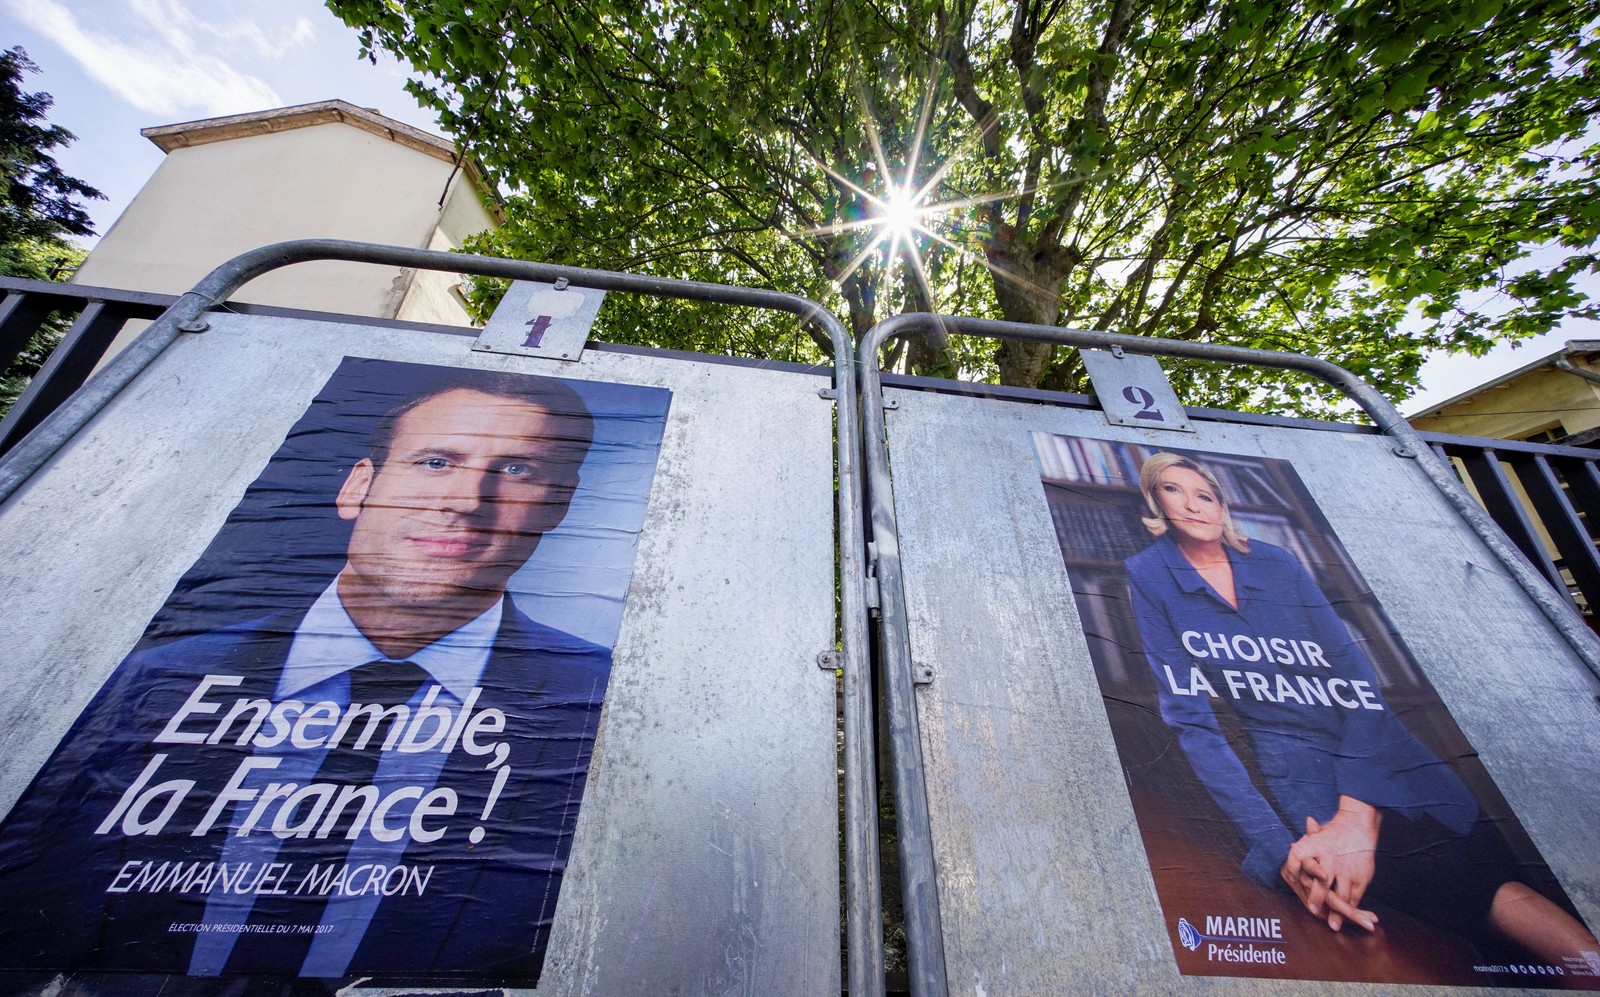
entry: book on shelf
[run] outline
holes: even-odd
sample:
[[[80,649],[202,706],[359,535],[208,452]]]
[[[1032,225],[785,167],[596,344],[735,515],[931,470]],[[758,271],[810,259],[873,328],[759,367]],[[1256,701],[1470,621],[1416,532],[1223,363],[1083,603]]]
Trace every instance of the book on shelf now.
[[[1085,481],[1133,488],[1137,488],[1138,468],[1143,459],[1141,447],[1109,441],[1064,436],[1038,431],[1033,436],[1043,479],[1058,481]]]
[[[1153,539],[1140,522],[1134,505],[1128,502],[1082,501],[1058,493],[1052,495],[1049,505],[1058,540],[1068,560],[1117,563],[1150,545]]]
[[[1191,456],[1215,475],[1225,500],[1231,507],[1252,506],[1263,509],[1292,509],[1300,503],[1298,497],[1287,493],[1287,486],[1271,462],[1257,457],[1210,453],[1194,453],[1179,447],[1165,448],[1148,445],[1066,436],[1036,430],[1033,438],[1043,480],[1058,482],[1088,482],[1137,490],[1142,464],[1153,454],[1166,451]]]

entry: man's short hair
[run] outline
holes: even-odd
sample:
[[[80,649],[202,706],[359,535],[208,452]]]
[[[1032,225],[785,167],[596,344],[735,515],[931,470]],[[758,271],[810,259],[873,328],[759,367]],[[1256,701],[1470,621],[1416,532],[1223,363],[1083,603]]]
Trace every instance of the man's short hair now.
[[[564,466],[575,475],[593,441],[593,417],[577,392],[563,380],[545,376],[464,369],[445,369],[432,378],[408,399],[389,410],[374,427],[369,446],[369,455],[375,467],[381,468],[386,460],[400,421],[407,413],[431,399],[454,390],[467,390],[536,406],[552,416],[548,441],[552,460]]]

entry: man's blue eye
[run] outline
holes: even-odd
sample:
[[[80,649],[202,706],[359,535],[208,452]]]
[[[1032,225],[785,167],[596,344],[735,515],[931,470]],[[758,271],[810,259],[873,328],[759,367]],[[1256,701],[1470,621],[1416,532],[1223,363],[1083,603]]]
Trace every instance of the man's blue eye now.
[[[420,464],[429,470],[440,471],[447,469],[450,465],[449,461],[441,457],[432,457],[421,460]]]
[[[533,471],[532,465],[527,463],[509,463],[500,467],[500,473],[506,475],[516,477],[527,477],[532,475]]]

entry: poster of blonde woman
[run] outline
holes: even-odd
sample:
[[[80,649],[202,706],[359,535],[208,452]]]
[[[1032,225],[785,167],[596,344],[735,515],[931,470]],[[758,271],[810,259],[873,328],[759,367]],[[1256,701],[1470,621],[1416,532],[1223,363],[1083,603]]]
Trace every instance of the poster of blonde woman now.
[[[1288,461],[1035,433],[1043,485],[1180,970],[1184,974],[1351,981],[1600,989],[1600,948],[1414,659]]]

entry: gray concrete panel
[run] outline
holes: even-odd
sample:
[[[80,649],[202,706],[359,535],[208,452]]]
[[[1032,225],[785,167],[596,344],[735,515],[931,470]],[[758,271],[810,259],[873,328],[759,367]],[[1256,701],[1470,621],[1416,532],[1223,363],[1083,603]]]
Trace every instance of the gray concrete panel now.
[[[1600,724],[1593,681],[1579,659],[1410,460],[1395,456],[1387,438],[1273,427],[1195,422],[1198,435],[1184,439],[1110,426],[1100,412],[888,389],[888,425],[913,660],[936,676],[917,691],[950,991],[974,994],[1129,993],[1392,993],[1393,986],[1180,976],[1044,495],[1030,437],[1036,431],[1290,459],[1443,700],[1582,914],[1594,925],[1600,917],[1600,808],[1593,789],[1600,774]]]
[[[181,338],[0,510],[0,587],[8,596],[0,628],[0,810],[8,810],[71,723],[135,641],[343,355],[661,386],[674,393],[614,659],[602,722],[539,994],[839,992],[840,985],[834,676],[816,666],[817,652],[834,647],[832,403],[817,397],[830,371],[810,375],[590,351],[580,364],[471,351],[472,341],[410,331],[215,313],[209,332]]]

